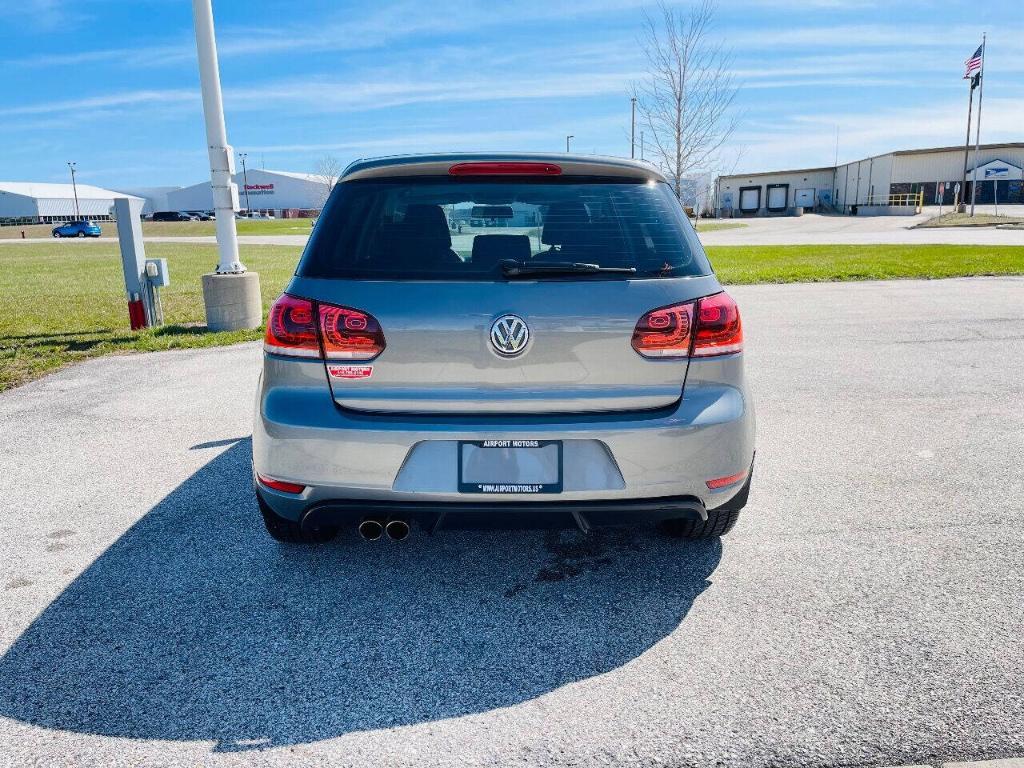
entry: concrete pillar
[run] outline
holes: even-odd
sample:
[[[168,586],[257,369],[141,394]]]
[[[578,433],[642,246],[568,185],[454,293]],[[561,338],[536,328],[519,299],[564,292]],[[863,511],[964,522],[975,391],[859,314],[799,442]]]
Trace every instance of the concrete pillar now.
[[[132,330],[137,330],[154,325],[154,308],[151,301],[151,293],[145,273],[145,264],[146,260],[141,222],[141,213],[144,202],[141,198],[114,198],[114,211],[117,222],[118,236],[122,260],[128,306],[129,323]]]
[[[263,322],[263,312],[258,272],[245,272],[237,274],[222,274],[210,273],[202,275],[202,284],[208,329],[214,331],[223,331],[258,328]]]

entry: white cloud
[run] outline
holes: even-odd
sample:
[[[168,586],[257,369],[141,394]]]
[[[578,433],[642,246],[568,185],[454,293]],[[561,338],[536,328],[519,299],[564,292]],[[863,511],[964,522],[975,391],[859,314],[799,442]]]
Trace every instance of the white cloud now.
[[[84,16],[66,0],[5,0],[0,5],[0,22],[11,25],[11,29],[19,28],[42,32],[53,30],[74,22],[83,20]]]
[[[195,43],[182,43],[180,44],[149,44],[139,47],[126,47],[92,50],[43,53],[4,62],[7,66],[28,67],[73,67],[90,64],[113,62],[126,67],[163,66],[196,58]]]
[[[896,150],[958,145],[963,142],[966,125],[966,104],[958,100],[943,100],[926,106],[876,108],[867,116],[863,111],[851,110],[794,115],[771,123],[749,124],[732,138],[731,149],[745,151],[740,171],[753,172],[795,167],[831,166],[835,151],[835,126],[840,128],[840,163]],[[1021,140],[1021,127],[1024,123],[1024,101],[1018,98],[986,97],[982,122],[982,144]]]
[[[51,101],[34,104],[0,108],[0,116],[43,115],[57,113],[72,113],[82,111],[115,107],[129,107],[141,104],[165,104],[199,102],[199,90],[181,89],[169,90],[138,90],[66,100]]]
[[[392,78],[352,81],[299,78],[240,88],[225,89],[225,100],[230,110],[245,110],[287,107],[319,113],[362,111],[425,103],[451,103],[505,100],[532,100],[596,96],[610,94],[625,94],[630,80],[640,77],[641,72],[609,72],[609,73],[538,75],[517,77],[512,84],[506,75],[481,75],[459,79],[440,77],[436,79],[397,80]]]

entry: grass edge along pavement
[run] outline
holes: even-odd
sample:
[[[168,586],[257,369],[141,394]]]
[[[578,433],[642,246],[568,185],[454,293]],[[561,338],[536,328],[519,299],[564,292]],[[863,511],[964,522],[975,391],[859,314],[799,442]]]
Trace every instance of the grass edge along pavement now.
[[[940,216],[935,216],[914,226],[914,229],[964,227],[970,228],[983,227],[993,227],[1010,225],[1016,228],[1024,223],[1023,217],[987,214],[979,214],[972,216],[966,213],[951,212]]]
[[[240,235],[274,236],[279,235],[308,235],[311,230],[313,220],[308,218],[256,219],[242,219],[236,220],[236,229]],[[150,221],[142,221],[143,237],[191,237],[215,235],[215,221],[156,222]],[[56,224],[0,225],[0,240],[20,240],[24,232],[24,238],[49,238]],[[118,237],[117,223],[113,221],[97,221],[102,231],[99,241],[116,241]]]
[[[147,243],[147,257],[167,258],[171,284],[160,292],[167,326],[135,332],[129,330],[121,260],[116,242],[80,246],[76,243],[7,244],[0,248],[0,391],[30,381],[72,363],[107,354],[218,346],[261,339],[262,329],[211,333],[206,327],[200,276],[216,268],[217,245]],[[240,257],[250,270],[259,272],[264,308],[278,296],[293,273],[301,248],[294,246],[245,246],[240,247]]]
[[[115,242],[79,247],[74,243],[49,243],[9,244],[0,249],[0,391],[31,380],[75,362],[107,354],[218,346],[261,339],[263,330],[212,333],[205,328],[200,275],[212,270],[218,258],[214,244],[147,243],[148,256],[168,258],[171,284],[162,293],[167,326],[134,333],[128,327],[120,259]],[[900,245],[805,245],[797,246],[711,246],[706,249],[723,284],[843,281],[908,278],[928,279],[971,276],[1024,274],[1024,246]],[[240,250],[242,260],[251,269],[260,273],[264,311],[283,289],[294,270],[301,249],[297,246],[245,245]]]

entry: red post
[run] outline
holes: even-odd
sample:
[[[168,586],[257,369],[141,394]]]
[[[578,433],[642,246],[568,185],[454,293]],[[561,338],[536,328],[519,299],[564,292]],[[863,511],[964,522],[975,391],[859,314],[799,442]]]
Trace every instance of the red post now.
[[[129,317],[131,330],[138,330],[147,328],[145,306],[141,299],[136,298],[128,302]]]

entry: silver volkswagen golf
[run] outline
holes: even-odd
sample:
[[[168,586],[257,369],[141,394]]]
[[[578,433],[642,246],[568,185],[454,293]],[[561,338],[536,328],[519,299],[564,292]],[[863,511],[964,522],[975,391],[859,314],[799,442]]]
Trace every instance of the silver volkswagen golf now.
[[[743,337],[738,307],[717,280],[697,237],[664,177],[647,163],[587,156],[487,154],[415,156],[358,161],[349,167],[333,190],[288,287],[269,312],[253,434],[253,467],[257,500],[269,534],[282,542],[321,542],[350,526],[367,539],[405,539],[413,522],[426,531],[464,524],[574,526],[586,532],[594,525],[656,523],[686,539],[719,536],[732,529],[748,497],[754,458],[754,416],[743,370]]]

